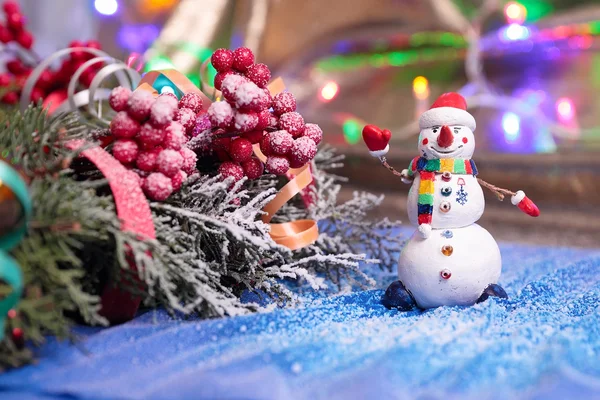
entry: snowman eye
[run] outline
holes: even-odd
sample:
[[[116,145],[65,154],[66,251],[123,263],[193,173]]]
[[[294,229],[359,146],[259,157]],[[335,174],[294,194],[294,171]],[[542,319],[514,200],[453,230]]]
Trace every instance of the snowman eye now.
[[[442,278],[447,280],[450,279],[451,275],[452,275],[450,270],[446,269],[444,269],[440,271],[440,275]]]
[[[441,190],[441,194],[446,197],[451,195],[452,191],[452,188],[450,187],[443,187]]]
[[[445,201],[440,204],[440,211],[443,211],[441,212],[446,213],[450,211],[451,207],[450,203],[446,201]]]

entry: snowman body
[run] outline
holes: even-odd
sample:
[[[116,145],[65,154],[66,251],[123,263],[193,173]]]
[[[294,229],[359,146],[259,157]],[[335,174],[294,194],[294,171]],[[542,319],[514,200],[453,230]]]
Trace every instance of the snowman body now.
[[[398,261],[398,277],[413,296],[418,306],[425,309],[441,306],[464,305],[473,305],[488,285],[498,281],[501,271],[501,256],[497,243],[488,231],[475,223],[483,213],[485,205],[482,189],[473,175],[453,175],[450,180],[443,180],[441,174],[436,174],[435,182],[434,209],[432,216],[432,230],[430,236],[426,239],[416,230],[403,249]],[[409,194],[408,207],[409,220],[417,226],[417,206],[420,177],[416,175]]]

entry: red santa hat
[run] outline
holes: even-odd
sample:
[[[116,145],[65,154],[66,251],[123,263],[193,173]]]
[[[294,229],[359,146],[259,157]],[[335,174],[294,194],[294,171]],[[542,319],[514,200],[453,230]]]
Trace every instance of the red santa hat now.
[[[420,129],[430,128],[434,126],[453,125],[462,125],[468,127],[475,132],[476,124],[474,117],[466,111],[467,107],[466,101],[460,94],[453,92],[441,94],[433,104],[430,109],[423,113],[419,120],[419,125]]]

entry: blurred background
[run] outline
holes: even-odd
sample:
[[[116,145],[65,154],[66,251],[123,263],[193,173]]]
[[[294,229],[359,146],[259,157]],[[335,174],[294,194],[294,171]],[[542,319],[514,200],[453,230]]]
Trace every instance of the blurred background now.
[[[490,194],[481,224],[500,240],[555,245],[599,246],[600,232],[600,108],[600,3],[596,0],[532,0],[510,1],[460,0],[106,0],[20,0],[21,6],[36,39],[34,51],[42,57],[66,46],[72,40],[98,39],[107,52],[124,60],[132,58],[145,61],[145,70],[175,67],[199,83],[201,65],[215,48],[247,46],[255,51],[258,61],[269,64],[274,76],[281,76],[299,100],[299,109],[308,121],[321,124],[326,140],[348,156],[343,173],[351,179],[343,194],[348,197],[353,190],[363,189],[387,195],[378,213],[407,222],[405,205],[408,188],[370,157],[361,139],[361,128],[368,122],[392,130],[393,136],[388,161],[400,170],[415,156],[418,131],[414,121],[444,91],[460,91],[466,98],[478,123],[476,156],[481,178],[498,186],[524,190],[539,206],[543,214],[537,219],[529,219],[505,201],[501,204]],[[210,78],[214,71],[208,70],[205,77]]]

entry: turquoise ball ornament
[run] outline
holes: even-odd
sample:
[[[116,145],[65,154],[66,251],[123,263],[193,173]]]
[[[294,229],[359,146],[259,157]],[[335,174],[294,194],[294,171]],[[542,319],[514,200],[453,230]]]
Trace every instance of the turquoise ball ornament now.
[[[11,287],[11,293],[0,301],[0,341],[3,337],[6,318],[8,311],[16,306],[23,290],[23,276],[20,268],[12,257],[7,253],[20,243],[27,231],[27,225],[32,213],[32,205],[27,186],[25,182],[14,168],[5,161],[0,160],[0,279]]]

